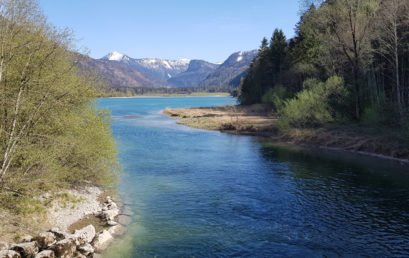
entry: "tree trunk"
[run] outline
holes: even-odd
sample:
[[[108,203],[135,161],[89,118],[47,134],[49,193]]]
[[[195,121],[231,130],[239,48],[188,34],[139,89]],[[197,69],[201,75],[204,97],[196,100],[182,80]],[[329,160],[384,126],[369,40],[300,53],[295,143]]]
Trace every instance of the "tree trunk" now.
[[[400,86],[400,77],[399,62],[398,43],[397,24],[395,20],[394,25],[394,53],[395,63],[395,67],[396,93],[398,110],[400,115],[402,115],[401,93]]]

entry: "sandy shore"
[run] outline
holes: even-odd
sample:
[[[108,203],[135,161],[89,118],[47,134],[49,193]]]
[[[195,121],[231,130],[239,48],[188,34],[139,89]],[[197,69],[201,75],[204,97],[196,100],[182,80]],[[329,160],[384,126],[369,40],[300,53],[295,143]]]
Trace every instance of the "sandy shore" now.
[[[75,223],[89,215],[95,214],[101,209],[102,205],[99,200],[99,196],[103,193],[98,187],[88,187],[81,190],[72,190],[65,192],[69,195],[69,200],[61,200],[61,198],[56,200],[51,203],[51,208],[47,212],[47,216],[50,224],[54,226],[59,228],[64,231],[67,231],[70,226]]]
[[[98,229],[102,229],[100,219],[94,216],[97,212],[101,210],[105,198],[106,193],[99,188],[94,186],[88,186],[78,189],[66,190],[51,194],[45,194],[37,198],[42,204],[41,208],[26,214],[14,214],[6,209],[0,209],[0,241],[12,242],[24,235],[34,235],[52,228],[57,227],[64,231],[71,231],[92,223]],[[28,206],[31,209],[36,206]]]

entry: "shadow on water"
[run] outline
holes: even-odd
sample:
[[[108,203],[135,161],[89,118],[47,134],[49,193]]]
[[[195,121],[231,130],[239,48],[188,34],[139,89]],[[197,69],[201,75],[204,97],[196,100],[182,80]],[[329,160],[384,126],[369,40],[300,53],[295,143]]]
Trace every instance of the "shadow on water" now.
[[[261,146],[260,151],[265,159],[272,163],[280,163],[289,169],[281,170],[282,176],[291,177],[297,186],[294,191],[298,205],[304,221],[320,229],[327,237],[322,240],[323,245],[337,246],[338,242],[345,243],[338,247],[339,255],[371,256],[375,255],[384,256],[408,255],[409,249],[409,201],[409,167],[393,161],[383,160],[356,154],[320,149],[309,149],[283,145],[278,145],[259,140]]]

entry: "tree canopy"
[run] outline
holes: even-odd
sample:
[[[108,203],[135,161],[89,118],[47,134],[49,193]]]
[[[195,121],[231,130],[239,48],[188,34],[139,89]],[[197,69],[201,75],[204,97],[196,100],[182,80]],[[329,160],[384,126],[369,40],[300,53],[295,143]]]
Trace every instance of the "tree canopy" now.
[[[242,104],[248,104],[259,103],[269,98],[263,95],[272,96],[272,90],[279,86],[286,90],[285,98],[292,98],[298,96],[299,92],[305,90],[304,81],[312,78],[321,81],[325,81],[334,76],[341,77],[348,94],[343,94],[342,106],[343,120],[348,119],[352,121],[365,121],[369,114],[376,114],[378,122],[389,126],[404,127],[408,124],[409,102],[409,37],[409,2],[405,0],[330,0],[326,1],[304,1],[304,11],[296,28],[296,36],[287,41],[284,34],[279,30],[275,30],[271,39],[269,49],[261,49],[249,69],[247,77],[242,80],[239,92],[239,99]]]
[[[36,192],[42,192],[88,181],[97,184],[110,183],[114,177],[113,173],[116,168],[116,154],[115,145],[111,134],[108,115],[97,109],[93,99],[97,94],[94,84],[95,80],[90,76],[86,76],[77,71],[71,34],[67,30],[60,31],[48,24],[40,11],[36,2],[31,0],[0,0],[0,153],[0,199],[11,192],[29,196]]]

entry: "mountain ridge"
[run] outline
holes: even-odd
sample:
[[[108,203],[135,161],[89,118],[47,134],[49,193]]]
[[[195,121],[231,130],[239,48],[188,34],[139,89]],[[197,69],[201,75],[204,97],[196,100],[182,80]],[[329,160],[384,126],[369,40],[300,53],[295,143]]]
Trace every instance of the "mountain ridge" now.
[[[115,51],[111,52],[99,59],[95,59],[88,56],[81,56],[78,62],[80,70],[91,71],[98,73],[110,88],[116,89],[127,88],[159,88],[163,87],[190,88],[202,87],[209,88],[214,87],[218,88],[223,87],[227,88],[236,86],[236,84],[230,84],[231,80],[235,79],[246,71],[255,56],[256,50],[250,51],[242,51],[236,52],[229,56],[225,61],[220,64],[212,63],[204,60],[194,59],[177,59],[145,58],[134,58],[122,53]]]

